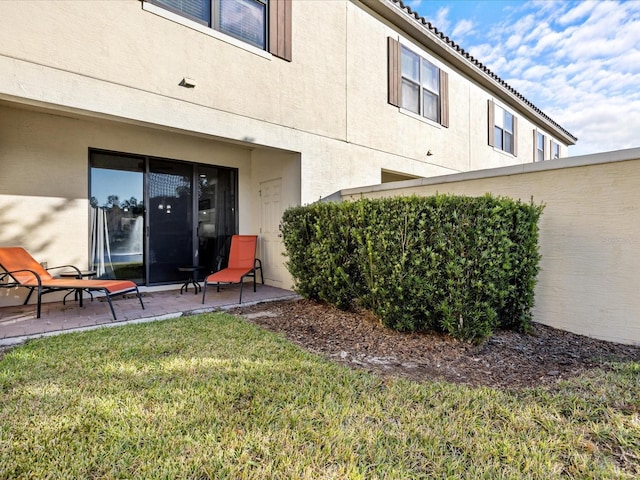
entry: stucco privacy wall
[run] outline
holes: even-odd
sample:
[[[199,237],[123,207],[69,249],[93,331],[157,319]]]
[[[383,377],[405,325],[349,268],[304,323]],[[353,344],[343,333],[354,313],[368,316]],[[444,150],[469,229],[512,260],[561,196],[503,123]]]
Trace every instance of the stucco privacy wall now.
[[[535,293],[534,321],[558,328],[614,342],[640,345],[640,256],[638,252],[640,245],[640,148],[558,160],[549,162],[502,168],[341,191],[343,199],[374,198],[402,195],[432,195],[438,192],[476,196],[489,192],[498,195],[546,204],[540,224],[541,269]]]

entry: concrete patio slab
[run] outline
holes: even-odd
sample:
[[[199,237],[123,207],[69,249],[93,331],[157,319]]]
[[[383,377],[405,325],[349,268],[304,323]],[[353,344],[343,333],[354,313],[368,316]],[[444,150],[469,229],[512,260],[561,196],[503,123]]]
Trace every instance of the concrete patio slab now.
[[[59,302],[43,303],[41,318],[36,319],[36,308],[34,304],[14,306],[0,308],[0,346],[8,346],[22,343],[28,339],[96,328],[161,320],[188,315],[228,309],[238,306],[239,286],[224,286],[219,293],[213,288],[207,292],[205,304],[202,304],[202,294],[196,295],[190,291],[181,294],[178,284],[175,290],[155,291],[141,291],[145,308],[141,308],[135,294],[112,298],[117,320],[113,319],[107,302],[104,298],[96,297],[92,300],[86,295],[81,308],[76,301]],[[266,302],[299,298],[294,292],[265,285],[258,285],[256,293],[250,288],[244,289],[242,306]]]

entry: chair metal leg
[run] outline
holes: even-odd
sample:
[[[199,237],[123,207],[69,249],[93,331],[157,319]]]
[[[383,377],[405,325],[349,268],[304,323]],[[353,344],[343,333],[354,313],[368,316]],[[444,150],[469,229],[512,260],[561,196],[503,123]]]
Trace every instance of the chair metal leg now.
[[[206,303],[205,302],[205,299],[207,284],[206,280],[205,278],[203,290],[202,304]]]
[[[74,293],[76,298],[74,299],[77,299],[77,291],[75,290],[70,290],[63,298],[63,305],[66,305],[66,299],[70,294]]]
[[[29,287],[29,292],[23,304],[23,305],[27,305],[33,292],[33,290],[37,287]]]
[[[39,319],[41,316],[41,300],[42,290],[40,285],[38,286],[37,301],[37,318]]]
[[[117,320],[116,314],[112,303],[111,296],[107,293],[106,297],[108,301],[113,317],[114,321]]]
[[[241,285],[240,288],[240,298],[239,302],[241,305],[242,301],[242,297],[244,281],[241,280],[240,285]]]
[[[258,264],[257,270],[258,269],[259,269],[261,274],[261,282],[264,286],[264,279],[263,274],[262,263],[260,259],[255,259],[255,260]]]
[[[141,305],[142,309],[144,310],[145,308],[141,295],[138,288],[136,288],[136,293]]]

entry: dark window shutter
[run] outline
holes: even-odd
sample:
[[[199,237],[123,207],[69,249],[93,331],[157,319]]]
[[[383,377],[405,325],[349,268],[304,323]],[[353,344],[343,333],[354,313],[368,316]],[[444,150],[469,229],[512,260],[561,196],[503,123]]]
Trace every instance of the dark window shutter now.
[[[495,114],[494,103],[492,99],[488,99],[488,142],[489,146],[494,147],[495,145],[495,135],[494,131],[495,127],[495,123],[494,114]]]
[[[512,152],[514,156],[517,156],[517,150],[518,144],[517,139],[518,135],[517,122],[517,117],[513,116],[513,152]]]
[[[269,52],[273,55],[288,61],[292,61],[292,0],[269,0]]]
[[[448,73],[440,69],[440,124],[445,127],[449,127],[449,96],[448,77]]]
[[[400,43],[391,37],[388,37],[388,103],[395,106],[400,107],[401,105],[401,50]]]

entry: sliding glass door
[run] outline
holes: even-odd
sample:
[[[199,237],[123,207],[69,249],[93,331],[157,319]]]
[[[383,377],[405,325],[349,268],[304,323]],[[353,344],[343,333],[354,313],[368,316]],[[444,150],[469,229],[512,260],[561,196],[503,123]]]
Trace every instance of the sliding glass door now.
[[[189,164],[155,159],[150,159],[148,177],[149,215],[149,283],[177,282],[184,279],[184,274],[176,269],[181,266],[193,266],[193,201],[192,192],[193,166]]]
[[[225,267],[227,263],[231,237],[236,231],[236,169],[222,168],[201,165],[198,169],[198,225],[197,229],[198,245],[198,263],[202,272],[213,272]]]
[[[95,153],[92,157],[90,188],[90,269],[96,271],[98,278],[121,279],[129,279],[139,284],[147,283],[143,260],[144,256],[144,237],[145,213],[143,184],[144,180],[145,162],[139,158],[122,155],[107,155]]]
[[[141,285],[176,283],[184,281],[184,273],[179,271],[178,267],[199,265],[201,275],[214,271],[226,265],[231,236],[237,232],[236,203],[237,169],[108,152],[92,151],[90,155],[90,194],[91,268],[97,271],[98,278],[130,279]]]

